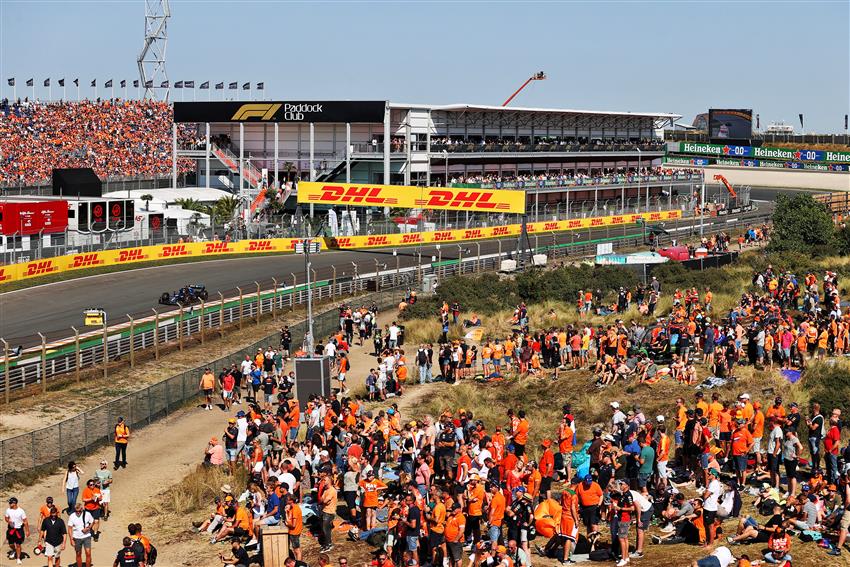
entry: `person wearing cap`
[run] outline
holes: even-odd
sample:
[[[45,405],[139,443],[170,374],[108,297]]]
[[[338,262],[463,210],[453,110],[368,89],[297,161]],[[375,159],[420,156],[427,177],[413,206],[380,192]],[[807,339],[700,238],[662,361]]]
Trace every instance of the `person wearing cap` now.
[[[706,538],[706,545],[710,545],[713,541],[715,533],[713,527],[719,508],[719,500],[722,495],[722,486],[719,478],[720,472],[716,469],[708,469],[707,474],[709,481],[706,488],[702,493],[703,503],[703,520],[705,528]]]
[[[768,551],[764,553],[764,558],[767,563],[774,564],[781,564],[787,561],[791,561],[792,557],[789,553],[792,541],[790,536],[782,526],[777,526],[768,541]]]
[[[502,525],[505,518],[506,510],[506,500],[503,492],[497,484],[491,483],[489,488],[489,495],[487,508],[488,510],[488,516],[487,520],[488,526],[488,538],[491,544],[496,544],[502,540]]]
[[[738,418],[736,422],[736,426],[731,435],[731,452],[736,473],[736,480],[740,486],[745,486],[747,466],[747,457],[753,445],[753,438],[747,427],[745,418]]]
[[[576,486],[576,493],[578,498],[579,508],[579,514],[586,529],[588,540],[598,535],[599,523],[599,506],[602,502],[603,492],[600,486],[595,482],[590,474],[586,474],[583,481]]]
[[[101,504],[102,494],[98,484],[97,478],[93,478],[88,480],[81,496],[86,511],[90,514],[93,519],[92,529],[91,531],[94,541],[98,541],[100,533],[99,531],[101,514]]]
[[[126,468],[127,464],[127,458],[126,454],[128,441],[130,436],[130,428],[126,425],[123,417],[119,417],[114,430],[114,438],[115,452],[114,467],[116,471],[120,467]]]
[[[633,516],[639,517],[640,512],[635,503],[629,488],[629,482],[625,479],[620,479],[618,482],[619,493],[612,494],[611,508],[614,514],[612,519],[611,528],[612,539],[616,536],[618,540],[620,561],[616,564],[619,567],[624,567],[630,563],[628,531]]]
[[[7,524],[6,539],[10,549],[10,558],[16,559],[17,564],[21,564],[22,551],[21,547],[26,538],[30,537],[30,529],[28,519],[24,510],[18,504],[17,497],[13,497],[8,500],[9,507],[5,510],[4,519]]]
[[[51,503],[48,512],[48,516],[42,519],[39,532],[39,545],[43,545],[44,549],[43,553],[47,560],[48,567],[61,567],[60,553],[65,549],[68,535],[66,525],[63,519],[59,516],[59,512],[56,506]]]
[[[108,520],[110,514],[109,505],[111,501],[111,487],[113,483],[113,474],[108,468],[108,462],[105,460],[101,460],[100,467],[95,473],[101,492],[101,498],[102,516],[104,520]]]

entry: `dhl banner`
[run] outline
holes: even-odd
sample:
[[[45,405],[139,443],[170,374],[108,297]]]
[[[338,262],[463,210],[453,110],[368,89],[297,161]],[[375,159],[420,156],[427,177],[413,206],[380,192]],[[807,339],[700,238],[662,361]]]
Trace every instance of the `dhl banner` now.
[[[521,234],[521,224],[491,227],[414,233],[325,238],[327,249],[353,249],[431,244],[452,243],[481,239],[489,239],[514,236]],[[654,222],[681,218],[681,210],[665,211],[637,214],[584,218],[556,221],[545,221],[528,223],[527,228],[529,234],[559,232],[565,231],[634,224],[643,219],[649,222]]]
[[[297,202],[306,203],[368,207],[387,207],[485,212],[525,213],[526,193],[520,190],[479,189],[380,185],[363,185],[339,183],[299,182],[297,193]]]
[[[104,266],[112,266],[185,257],[198,257],[237,254],[285,253],[294,252],[295,246],[301,239],[284,238],[278,239],[182,243],[73,254],[12,265],[0,266],[0,284],[47,275]],[[449,243],[481,239],[489,239],[520,235],[521,224],[490,227],[414,233],[323,238],[322,249],[353,249]],[[682,218],[680,210],[647,213],[528,223],[528,234],[557,232],[634,224],[641,219],[652,222]]]

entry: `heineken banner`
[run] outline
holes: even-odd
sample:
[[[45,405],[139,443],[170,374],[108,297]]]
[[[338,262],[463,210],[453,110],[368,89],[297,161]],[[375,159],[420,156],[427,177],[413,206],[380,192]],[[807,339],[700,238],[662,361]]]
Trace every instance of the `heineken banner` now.
[[[675,153],[692,154],[700,154],[732,158],[749,158],[802,161],[841,162],[850,162],[850,151],[845,152],[824,150],[798,149],[712,144],[688,142],[682,142],[668,144],[668,150]]]
[[[822,171],[828,171],[845,172],[850,171],[850,164],[843,164],[831,163],[827,164],[795,162],[791,161],[787,162],[766,160],[721,158],[697,158],[675,157],[668,156],[664,159],[664,163],[674,165],[691,165],[698,166],[713,165],[742,167],[755,167],[777,169],[800,169]]]

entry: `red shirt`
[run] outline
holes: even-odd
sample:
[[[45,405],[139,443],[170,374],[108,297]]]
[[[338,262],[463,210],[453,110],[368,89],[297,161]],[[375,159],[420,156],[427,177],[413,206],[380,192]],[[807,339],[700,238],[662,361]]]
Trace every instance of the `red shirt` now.
[[[826,451],[834,455],[838,455],[840,444],[840,431],[838,427],[834,425],[832,425],[824,439],[824,446]]]

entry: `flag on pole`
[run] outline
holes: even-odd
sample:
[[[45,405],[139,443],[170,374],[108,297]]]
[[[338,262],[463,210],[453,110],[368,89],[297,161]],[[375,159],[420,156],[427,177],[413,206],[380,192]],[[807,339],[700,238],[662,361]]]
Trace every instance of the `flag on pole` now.
[[[231,90],[236,90],[238,87],[238,83],[236,82],[230,82],[228,88]]]
[[[201,84],[199,88],[205,90],[209,89],[209,81],[208,81],[201,83]]]
[[[127,81],[125,80],[121,80],[120,83],[120,88],[126,88],[127,84]]]
[[[257,90],[264,90],[264,82],[260,82],[256,84]]]
[[[133,87],[135,88],[139,88],[140,84],[139,80],[133,80]]]
[[[8,86],[10,86],[14,87],[16,83],[15,78],[10,78],[6,81],[8,82]]]
[[[43,85],[45,87],[49,87],[50,85],[50,79],[48,78],[44,80]]]
[[[104,85],[105,88],[112,88],[113,84],[113,80],[111,79],[107,81],[106,82]]]
[[[169,88],[169,81],[167,80],[161,82],[160,88]]]
[[[185,88],[189,88],[193,89],[195,88],[195,84],[194,81],[184,81]]]
[[[96,79],[94,80],[92,80],[90,86],[92,87],[96,87]]]
[[[58,84],[60,87],[64,87],[65,85],[65,79],[63,78],[58,80]]]
[[[176,81],[174,84],[174,88],[177,89],[182,89],[184,85],[184,82],[182,81]]]
[[[146,80],[145,83],[145,88],[153,88],[153,80]]]
[[[250,90],[250,82],[247,82],[243,84],[242,87],[243,90]]]
[[[32,78],[26,81],[26,86],[29,87],[33,87],[34,85],[34,79]]]
[[[216,90],[220,90],[224,89],[224,82],[220,82],[216,84],[215,87]]]
[[[79,87],[79,79],[77,78],[76,77],[73,81],[74,85],[78,87]]]
[[[797,116],[799,116],[799,120],[802,128],[804,127],[804,121],[803,114],[801,113]]]

